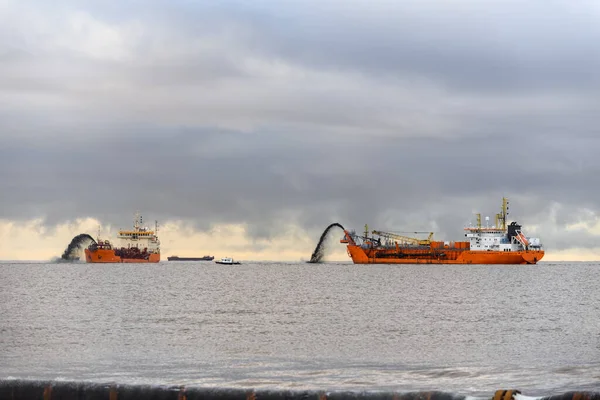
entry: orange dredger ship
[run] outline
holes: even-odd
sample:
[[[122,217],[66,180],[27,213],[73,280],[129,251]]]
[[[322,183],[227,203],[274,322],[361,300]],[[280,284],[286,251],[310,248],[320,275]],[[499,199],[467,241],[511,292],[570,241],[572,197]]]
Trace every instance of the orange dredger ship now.
[[[507,226],[506,221],[508,213],[508,199],[503,198],[501,212],[496,215],[496,222],[494,226],[481,226],[481,214],[477,214],[477,225],[464,228],[467,241],[458,241],[452,242],[432,240],[433,233],[426,239],[420,239],[399,235],[395,233],[372,230],[370,237],[367,225],[363,236],[359,236],[353,231],[344,230],[344,238],[339,242],[347,244],[347,252],[355,264],[535,264],[543,258],[544,251],[539,238],[526,237],[521,230],[521,226],[514,222]]]
[[[156,223],[154,232],[146,227],[142,227],[142,215],[136,214],[132,230],[119,230],[117,238],[122,242],[120,247],[115,246],[107,240],[102,240],[98,237],[97,243],[93,243],[85,250],[86,262],[91,263],[156,263],[160,261],[160,242],[157,235],[158,228]]]

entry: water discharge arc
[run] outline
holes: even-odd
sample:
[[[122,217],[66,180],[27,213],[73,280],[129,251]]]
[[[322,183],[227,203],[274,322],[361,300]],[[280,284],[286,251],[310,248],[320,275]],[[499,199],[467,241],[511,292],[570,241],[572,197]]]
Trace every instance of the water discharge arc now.
[[[322,234],[318,243],[314,251],[311,256],[309,263],[321,263],[325,255],[326,247],[326,240],[331,229],[337,227],[344,231],[344,227],[338,223],[332,223],[326,228]]]
[[[87,244],[91,242],[96,244],[96,241],[88,234],[83,233],[74,237],[67,247],[63,253],[61,257],[64,260],[70,260],[79,259],[77,252],[81,250]]]

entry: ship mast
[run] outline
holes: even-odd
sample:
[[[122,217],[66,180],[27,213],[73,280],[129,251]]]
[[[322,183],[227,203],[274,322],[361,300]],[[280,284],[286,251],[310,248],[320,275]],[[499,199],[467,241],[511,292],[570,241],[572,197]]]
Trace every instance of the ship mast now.
[[[138,212],[137,210],[134,216],[134,222],[133,226],[135,231],[139,230],[140,225],[141,221],[141,218],[139,210]]]
[[[506,231],[506,224],[508,213],[508,199],[505,197],[503,197],[502,200],[501,212],[498,214],[496,214],[496,226],[498,226],[501,230]]]

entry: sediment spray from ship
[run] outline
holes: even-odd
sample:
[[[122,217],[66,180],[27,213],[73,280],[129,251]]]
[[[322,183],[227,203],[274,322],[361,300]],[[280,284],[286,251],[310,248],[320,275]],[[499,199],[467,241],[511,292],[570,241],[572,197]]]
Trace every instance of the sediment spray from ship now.
[[[326,240],[331,229],[337,227],[343,230],[345,229],[341,224],[337,223],[333,223],[327,227],[322,234],[318,243],[310,259],[309,263],[318,263],[322,262],[324,256],[327,249],[326,244]]]
[[[60,259],[67,260],[72,260],[79,259],[78,251],[81,251],[84,246],[90,242],[97,243],[89,234],[82,233],[74,237],[63,253]]]

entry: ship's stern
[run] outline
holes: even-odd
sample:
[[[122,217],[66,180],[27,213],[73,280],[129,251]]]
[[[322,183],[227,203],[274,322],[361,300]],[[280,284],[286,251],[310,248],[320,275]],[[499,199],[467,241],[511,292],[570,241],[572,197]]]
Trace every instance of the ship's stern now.
[[[530,264],[536,264],[544,257],[545,253],[543,250],[530,251],[523,252],[522,257],[525,263]]]

